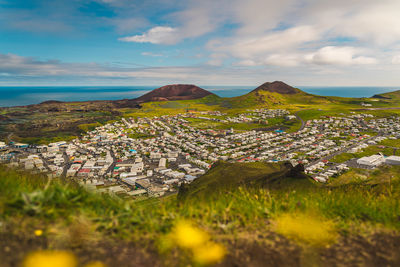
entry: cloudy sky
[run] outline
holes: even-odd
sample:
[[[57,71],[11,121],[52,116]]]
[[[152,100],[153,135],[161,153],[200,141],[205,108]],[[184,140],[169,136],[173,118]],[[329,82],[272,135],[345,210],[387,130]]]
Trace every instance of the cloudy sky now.
[[[170,83],[192,83],[202,85],[257,85],[265,81],[282,80],[294,85],[345,86],[400,86],[400,0],[230,0],[73,0],[0,0],[0,85],[160,85]]]

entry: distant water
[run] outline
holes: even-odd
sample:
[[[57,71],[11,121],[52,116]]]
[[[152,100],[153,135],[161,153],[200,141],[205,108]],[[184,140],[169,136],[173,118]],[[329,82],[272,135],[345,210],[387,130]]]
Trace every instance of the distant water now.
[[[40,103],[47,100],[72,101],[103,100],[114,100],[128,98],[136,98],[160,86],[88,86],[86,87],[72,86],[70,87],[0,87],[0,107],[34,104]],[[328,96],[355,97],[369,97],[376,94],[399,90],[400,87],[309,87],[297,86],[306,92],[313,94]],[[231,97],[243,95],[253,90],[257,86],[200,86],[222,97]]]
[[[371,97],[376,94],[379,94],[393,91],[400,90],[400,86],[398,87],[305,87],[299,86],[298,88],[308,93],[317,95],[328,96],[351,97],[355,97],[359,98],[364,97]]]

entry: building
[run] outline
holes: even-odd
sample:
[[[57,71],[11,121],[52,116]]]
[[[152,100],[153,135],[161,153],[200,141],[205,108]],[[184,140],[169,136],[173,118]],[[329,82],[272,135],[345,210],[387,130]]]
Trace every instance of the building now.
[[[13,147],[22,149],[27,148],[28,148],[29,145],[28,144],[20,143],[15,143],[14,142]]]
[[[6,143],[5,142],[1,142],[0,140],[0,149],[3,149],[7,147]]]
[[[374,155],[367,157],[363,157],[357,160],[357,164],[364,165],[372,167],[375,167],[381,165],[385,160],[383,156],[384,155],[378,154],[380,155]]]
[[[398,156],[390,156],[385,159],[385,163],[391,165],[400,165],[400,157]]]
[[[166,166],[166,158],[162,158],[159,160],[159,164],[158,167],[161,168],[165,168]]]

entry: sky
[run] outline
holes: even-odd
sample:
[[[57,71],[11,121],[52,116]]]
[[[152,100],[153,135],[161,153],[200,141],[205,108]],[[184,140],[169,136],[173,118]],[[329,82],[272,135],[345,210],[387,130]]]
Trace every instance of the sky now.
[[[159,85],[181,83],[188,83],[200,85],[258,85],[267,81],[282,80],[292,85],[313,86],[400,86],[400,0],[247,0],[96,0],[0,0],[0,86],[23,85]]]

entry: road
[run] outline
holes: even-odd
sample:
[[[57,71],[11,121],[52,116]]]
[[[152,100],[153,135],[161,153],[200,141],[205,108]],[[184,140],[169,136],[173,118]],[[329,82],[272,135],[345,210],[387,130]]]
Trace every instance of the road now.
[[[66,174],[68,169],[69,169],[72,164],[70,161],[69,157],[64,150],[63,154],[64,162],[63,171],[61,177],[66,178]]]
[[[50,172],[51,172],[51,170],[48,165],[48,161],[43,157],[41,153],[39,153],[39,156],[40,158],[43,162],[44,167]]]
[[[297,131],[300,131],[304,129],[306,124],[305,125],[305,121],[297,114],[301,111],[302,111],[304,110],[300,110],[296,112],[295,115],[297,119],[301,121],[301,126],[299,130]]]
[[[114,151],[112,149],[108,150],[110,151],[110,154],[113,159],[113,162],[107,170],[106,173],[108,173],[112,174],[112,172],[116,165],[117,161],[117,159],[116,159]]]

